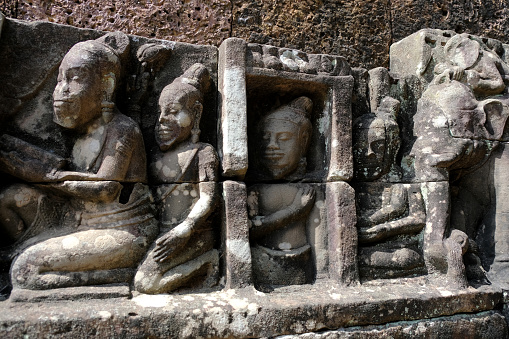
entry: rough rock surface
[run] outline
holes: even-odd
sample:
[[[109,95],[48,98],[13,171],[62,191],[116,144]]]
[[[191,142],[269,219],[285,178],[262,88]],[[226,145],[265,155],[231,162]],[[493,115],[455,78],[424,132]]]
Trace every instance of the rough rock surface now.
[[[56,0],[47,1],[35,0],[16,1],[8,0],[4,4],[0,4],[0,10],[10,17],[25,20],[41,20],[70,25],[77,27],[109,31],[121,31],[125,33],[155,38],[201,44],[211,44],[218,45],[221,41],[230,36],[231,5],[229,0],[195,1],[196,0],[172,1],[129,0],[120,2],[109,0],[80,1]]]
[[[311,339],[368,338],[427,338],[432,337],[453,338],[459,335],[470,338],[506,338],[508,334],[507,330],[507,326],[504,319],[500,313],[492,311],[471,315],[458,315],[418,321],[393,323],[382,326],[373,326],[357,327],[349,329],[342,329],[331,331],[326,331],[319,333],[308,333],[296,336],[283,336],[275,337],[278,339],[288,339],[292,338]]]
[[[242,38],[248,41],[300,49],[309,53],[335,54],[345,56],[352,66],[361,66],[369,68],[388,65],[389,45],[424,27],[447,29],[500,39],[505,43],[509,28],[505,23],[509,11],[505,2],[497,0],[475,0],[466,2],[461,0],[409,1],[405,0],[353,1],[306,1],[216,0],[206,1],[186,0],[177,2],[161,1],[134,1],[116,2],[109,0],[76,1],[56,0],[45,1],[37,0],[5,0],[0,3],[0,10],[8,17],[27,20],[42,20],[82,27],[110,31],[118,30],[131,34],[192,43],[218,45],[225,39],[232,36]]]
[[[374,325],[374,329],[381,329],[390,337],[393,325],[375,325],[380,324],[446,317],[458,314],[454,319],[432,325],[436,320],[420,321],[423,325],[404,323],[398,324],[416,334],[424,327],[426,333],[432,333],[434,327],[441,328],[441,334],[453,339],[459,332],[470,338],[479,338],[478,333],[486,333],[488,338],[503,338],[508,328],[499,312],[489,310],[500,305],[503,299],[501,291],[490,287],[460,292],[428,285],[421,279],[392,280],[389,284],[372,283],[364,286],[342,288],[332,283],[281,287],[270,293],[263,293],[250,288],[198,294],[174,295],[136,295],[131,299],[122,298],[99,300],[89,300],[87,291],[98,287],[86,287],[62,289],[54,302],[46,303],[43,307],[36,303],[4,301],[0,303],[0,337],[6,338],[31,337],[50,337],[69,338],[90,337],[101,338],[114,337],[137,338],[194,338],[203,337],[218,338],[271,337],[279,335],[300,334],[348,327],[353,331],[359,330],[358,326]],[[55,292],[40,291],[34,300],[41,300],[44,294],[50,294]],[[473,312],[473,316],[462,319],[462,314]],[[86,299],[77,300],[78,295]],[[75,297],[65,297],[66,293]],[[394,335],[395,338],[406,338]]]

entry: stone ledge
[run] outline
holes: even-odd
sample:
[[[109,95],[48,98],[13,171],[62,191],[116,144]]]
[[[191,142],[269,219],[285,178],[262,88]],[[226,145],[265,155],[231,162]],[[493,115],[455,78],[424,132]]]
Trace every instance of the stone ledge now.
[[[9,300],[13,302],[31,302],[72,300],[89,299],[130,298],[131,294],[128,284],[117,284],[115,285],[110,285],[86,287],[78,287],[64,288],[53,290],[34,290],[14,289],[11,293]]]
[[[463,338],[479,338],[504,339],[508,337],[508,329],[506,321],[503,315],[497,311],[488,311],[475,314],[462,314],[451,316],[416,321],[398,322],[384,325],[357,327],[297,335],[289,335],[279,336],[274,339],[331,339],[354,338],[358,339],[381,338],[397,338],[401,339],[428,338],[449,338],[454,337],[460,333]]]
[[[186,338],[207,337],[219,338],[238,337],[258,337],[313,332],[348,327],[432,318],[472,312],[476,313],[496,309],[502,302],[502,290],[489,286],[459,291],[425,285],[423,278],[392,280],[386,285],[375,281],[357,287],[341,288],[329,281],[321,281],[313,285],[293,286],[276,289],[270,293],[263,293],[250,288],[199,294],[175,295],[136,295],[131,299],[124,298],[96,300],[86,299],[78,301],[56,301],[44,304],[5,301],[0,303],[0,337],[36,336],[69,338],[90,337],[156,337],[173,337]]]

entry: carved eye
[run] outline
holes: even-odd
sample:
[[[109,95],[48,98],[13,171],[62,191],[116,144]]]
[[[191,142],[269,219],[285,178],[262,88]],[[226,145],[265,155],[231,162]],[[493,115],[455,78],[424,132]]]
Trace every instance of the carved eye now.
[[[262,136],[263,140],[270,140],[271,136],[271,134],[269,133],[264,133]]]
[[[370,145],[371,150],[376,153],[383,152],[385,147],[385,140],[378,140],[371,142]]]
[[[286,132],[278,134],[278,140],[282,141],[286,141],[291,139],[293,136],[293,134],[288,132]]]

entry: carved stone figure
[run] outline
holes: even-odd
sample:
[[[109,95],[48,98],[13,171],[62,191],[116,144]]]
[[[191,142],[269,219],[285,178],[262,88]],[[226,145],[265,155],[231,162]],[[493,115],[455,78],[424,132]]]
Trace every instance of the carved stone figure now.
[[[396,116],[399,109],[399,100],[387,97],[382,100],[379,110],[376,114],[366,114],[358,118],[354,123],[353,143],[354,165],[355,176],[358,180],[367,181],[371,181],[379,179],[386,181],[391,179],[390,177],[397,177],[401,174],[396,165],[396,156],[400,147],[399,127],[396,121]]]
[[[362,275],[371,278],[379,278],[408,275],[422,271],[423,261],[419,241],[416,235],[424,228],[425,220],[424,208],[419,185],[396,183],[391,184],[373,183],[367,183],[359,186],[357,192],[360,209],[358,219],[360,249],[359,250],[359,261]],[[386,96],[381,102],[378,111],[374,114],[367,114],[358,118],[354,123],[354,143],[353,148],[356,179],[363,181],[399,181],[401,172],[396,164],[396,157],[400,145],[399,128],[396,118],[400,105],[398,100]],[[382,189],[381,202],[375,202],[379,194]]]
[[[505,92],[509,74],[509,67],[502,61],[500,57],[484,45],[482,41],[471,36],[468,33],[458,34],[450,38],[444,47],[444,53],[447,61],[437,64],[434,69],[435,77],[432,83],[436,84],[446,81],[455,80],[467,84],[478,99],[496,95]]]
[[[309,283],[312,278],[312,266],[311,249],[306,236],[306,218],[314,204],[315,192],[313,187],[302,184],[261,184],[250,187],[248,194],[248,208],[252,226],[250,233],[250,238],[253,244],[251,248],[253,260],[253,268],[255,281],[260,284],[287,285]],[[263,172],[271,179],[297,179],[305,173],[305,158],[311,131],[311,123],[308,117],[312,109],[312,101],[306,97],[300,97],[287,104],[280,107],[263,117],[258,126],[261,143],[259,163]]]
[[[208,70],[201,64],[194,64],[185,73],[163,89],[159,99],[160,115],[156,127],[156,140],[162,153],[157,154],[150,164],[150,175],[154,183],[158,185],[156,191],[156,199],[160,210],[161,234],[152,247],[137,272],[134,283],[135,289],[141,292],[151,294],[168,292],[184,286],[198,276],[207,274],[210,285],[217,279],[218,261],[218,252],[214,247],[214,231],[209,218],[217,205],[218,197],[217,183],[218,157],[211,145],[199,142],[199,126],[203,105],[203,96],[209,86],[210,80]]]
[[[448,279],[461,286],[467,285],[461,256],[467,251],[470,240],[464,232],[457,229],[451,230],[449,225],[450,183],[482,166],[487,160],[502,138],[509,113],[504,104],[504,97],[489,98],[505,91],[504,72],[500,59],[487,50],[480,48],[480,43],[463,34],[450,39],[444,49],[450,60],[446,65],[440,64],[435,67],[440,73],[424,93],[418,103],[417,112],[414,118],[414,133],[417,137],[411,152],[415,157],[415,170],[416,178],[424,183],[427,194],[427,227],[424,240],[424,252],[429,273],[447,272]],[[458,267],[450,267],[455,262]]]
[[[59,166],[46,165],[53,169],[43,173],[43,178],[32,175],[28,169],[36,159],[34,154],[28,161],[15,151],[2,152],[1,160],[8,172],[27,181],[42,182],[35,187],[22,184],[9,187],[3,193],[1,212],[3,227],[13,228],[12,223],[24,230],[41,224],[43,230],[47,227],[44,200],[47,191],[69,200],[75,217],[65,235],[44,240],[23,250],[13,263],[11,269],[11,280],[14,288],[43,289],[130,281],[134,274],[134,268],[143,256],[149,244],[157,233],[157,225],[153,216],[150,193],[146,184],[146,162],[143,139],[139,127],[130,119],[117,110],[113,101],[116,87],[121,75],[122,58],[128,52],[129,38],[121,33],[109,33],[101,38],[78,43],[66,54],[59,69],[58,82],[53,94],[54,104],[54,121],[61,126],[75,131],[80,134],[74,145],[68,171]]]
[[[288,105],[281,106],[273,112],[262,118],[258,126],[258,134],[261,144],[256,153],[257,170],[261,172],[259,176],[270,180],[278,180],[283,179],[288,180],[301,179],[305,173],[306,169],[306,154],[311,135],[311,124],[307,116],[311,112],[312,106],[312,101],[306,97],[300,97]]]

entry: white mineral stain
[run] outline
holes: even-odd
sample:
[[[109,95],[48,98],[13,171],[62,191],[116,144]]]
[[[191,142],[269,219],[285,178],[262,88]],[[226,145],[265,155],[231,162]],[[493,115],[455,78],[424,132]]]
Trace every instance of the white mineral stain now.
[[[421,152],[425,154],[429,154],[432,153],[432,148],[430,147],[426,147],[422,148]]]
[[[340,300],[341,298],[341,294],[333,293],[329,295],[331,296],[331,298],[335,300]]]
[[[195,191],[194,189],[190,191],[191,198],[192,197],[194,198],[198,196],[197,195],[196,189]]]
[[[453,295],[454,293],[448,290],[445,290],[439,289],[439,292],[442,296],[447,297]]]
[[[229,302],[232,307],[236,310],[243,310],[247,309],[249,304],[247,300],[248,299],[230,299]]]
[[[117,244],[115,239],[113,236],[109,235],[103,235],[105,236],[100,236],[95,239],[94,244],[97,248],[100,248],[105,249],[109,247],[113,247]]]
[[[161,170],[162,166],[163,165],[161,160],[157,160],[159,161],[156,161],[155,166],[157,170]]]
[[[106,320],[112,318],[112,314],[110,312],[106,311],[99,311],[98,313],[103,320]]]
[[[62,240],[62,245],[63,249],[71,249],[79,245],[80,242],[78,238],[74,236],[70,236],[65,238]]]
[[[254,315],[258,313],[259,308],[260,308],[258,304],[254,303],[250,303],[248,306],[248,315]]]
[[[189,301],[193,301],[195,300],[194,297],[190,296],[187,296],[183,297],[183,300]]]
[[[335,148],[339,146],[339,141],[336,139],[335,138],[332,142],[332,147]]]
[[[433,126],[438,128],[443,127],[447,127],[447,118],[444,116],[439,116],[432,119]]]
[[[282,250],[290,250],[292,248],[291,244],[287,242],[282,242],[284,243],[281,243],[277,246]]]
[[[169,167],[165,166],[164,166],[162,170],[164,176],[169,177],[171,172],[171,169]]]
[[[306,321],[305,326],[308,330],[312,330],[315,329],[316,323],[316,321],[311,319],[310,319]]]
[[[17,208],[18,207],[22,207],[28,204],[29,200],[29,199],[26,198],[24,194],[15,194],[14,198],[16,203]]]
[[[226,247],[230,252],[237,260],[241,262],[248,263],[251,261],[251,252],[250,247],[248,242],[243,240],[237,239],[228,239],[226,243]]]
[[[168,295],[148,295],[142,294],[138,296],[137,296],[132,299],[138,306],[145,307],[164,307],[168,305],[172,300],[172,297]]]

